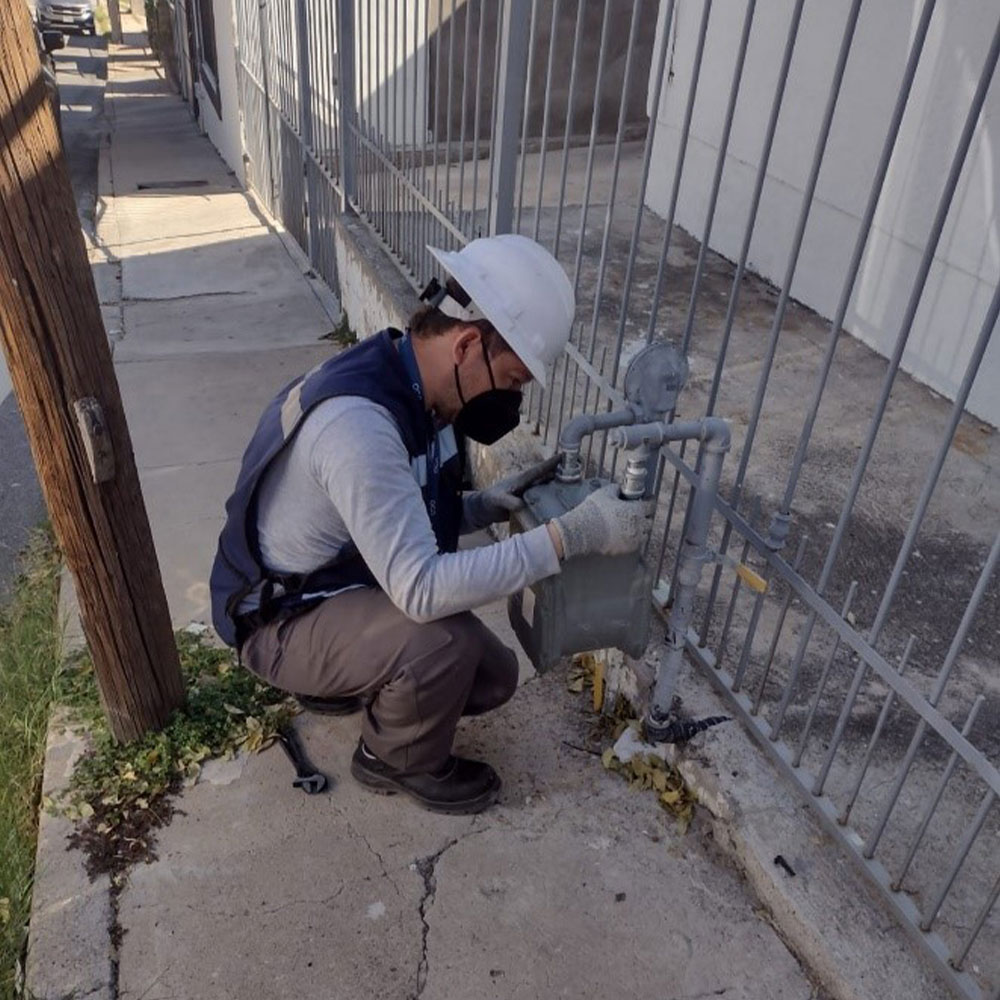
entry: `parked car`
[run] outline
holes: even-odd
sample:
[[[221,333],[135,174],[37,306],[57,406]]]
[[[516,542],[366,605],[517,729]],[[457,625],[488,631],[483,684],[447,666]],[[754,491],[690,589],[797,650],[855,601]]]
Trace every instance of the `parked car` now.
[[[77,31],[92,35],[96,34],[95,21],[95,0],[37,0],[36,12],[38,27],[42,30],[52,28],[64,31]]]

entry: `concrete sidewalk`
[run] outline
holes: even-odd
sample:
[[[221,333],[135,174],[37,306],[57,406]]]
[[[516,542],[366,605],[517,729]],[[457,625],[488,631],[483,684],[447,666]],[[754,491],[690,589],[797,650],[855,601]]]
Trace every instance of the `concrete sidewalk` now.
[[[312,759],[334,779],[331,793],[311,799],[292,789],[290,767],[279,749],[206,769],[203,781],[184,792],[172,823],[160,833],[158,861],[134,869],[114,904],[105,884],[82,881],[79,856],[62,852],[63,822],[44,817],[29,959],[29,985],[40,1000],[71,995],[152,1000],[237,997],[426,998],[647,997],[799,1000],[824,995],[779,936],[761,903],[717,844],[721,832],[747,821],[739,836],[758,843],[759,858],[780,851],[798,866],[797,903],[776,895],[769,905],[813,912],[829,904],[836,883],[855,896],[855,912],[835,903],[830,937],[853,976],[833,985],[837,996],[936,997],[884,916],[844,871],[833,849],[778,792],[745,810],[718,792],[714,819],[702,810],[685,837],[650,796],[633,793],[584,748],[593,719],[559,672],[538,678],[526,666],[520,691],[508,707],[462,726],[457,749],[493,760],[506,780],[500,804],[479,818],[431,816],[403,799],[374,797],[355,786],[346,772],[358,720],[302,717],[298,725]],[[112,141],[102,160],[94,265],[174,624],[208,620],[207,578],[227,496],[244,446],[263,405],[280,386],[334,350],[324,338],[339,319],[332,297],[248,200],[132,34],[130,44],[112,51],[107,99]],[[719,754],[763,788],[775,781],[742,736],[707,733],[700,750]],[[69,752],[53,747],[46,786],[50,791]],[[513,644],[501,607],[482,613]],[[771,841],[775,813],[784,824],[778,843]],[[821,942],[829,929],[809,924],[809,932]],[[822,966],[824,983],[837,976]]]

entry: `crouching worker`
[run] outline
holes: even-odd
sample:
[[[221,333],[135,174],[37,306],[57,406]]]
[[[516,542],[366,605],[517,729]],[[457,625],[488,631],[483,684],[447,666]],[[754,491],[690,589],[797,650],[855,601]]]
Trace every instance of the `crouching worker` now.
[[[406,793],[428,809],[452,813],[478,812],[497,799],[501,781],[491,765],[450,754],[459,717],[487,712],[512,698],[518,677],[517,657],[470,611],[560,572],[560,561],[586,552],[615,553],[637,549],[646,528],[647,508],[602,490],[561,518],[490,546],[456,552],[459,536],[507,518],[527,486],[553,474],[551,461],[477,492],[463,493],[465,437],[490,445],[518,425],[522,387],[533,378],[541,380],[567,344],[574,313],[573,291],[559,263],[539,244],[518,235],[474,240],[460,252],[431,251],[451,276],[443,288],[433,282],[405,334],[389,328],[334,357],[285,388],[265,410],[243,459],[211,576],[214,625],[223,639],[240,650],[244,665],[268,683],[298,695],[306,706],[334,712],[363,708],[361,736],[350,766],[355,780],[375,791]]]

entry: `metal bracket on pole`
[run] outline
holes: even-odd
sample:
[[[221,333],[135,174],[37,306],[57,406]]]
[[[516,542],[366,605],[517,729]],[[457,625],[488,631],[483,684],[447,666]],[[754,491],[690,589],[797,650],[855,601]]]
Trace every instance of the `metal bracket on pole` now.
[[[347,209],[348,203],[356,197],[357,185],[357,162],[356,151],[357,105],[355,83],[355,6],[353,2],[340,2],[336,4],[337,16],[338,74],[337,82],[340,102],[339,126],[340,132],[340,174],[343,197],[342,211]]]
[[[111,440],[100,404],[94,397],[87,397],[73,401],[72,405],[81,439],[84,447],[93,482],[98,484],[112,480],[115,474],[115,461]]]
[[[501,21],[499,84],[496,96],[497,105],[491,155],[491,193],[492,205],[490,235],[513,231],[515,182],[519,147],[519,130],[523,114],[528,63],[528,53],[532,12],[531,0],[506,0]]]

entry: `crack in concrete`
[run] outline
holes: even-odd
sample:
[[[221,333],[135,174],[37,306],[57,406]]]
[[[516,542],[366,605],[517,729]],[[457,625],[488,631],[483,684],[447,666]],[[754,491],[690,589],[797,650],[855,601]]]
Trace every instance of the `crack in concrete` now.
[[[125,932],[120,920],[121,895],[124,890],[126,882],[124,876],[112,876],[110,881],[109,896],[108,937],[110,965],[110,981],[108,985],[111,1000],[118,1000],[120,993],[120,979],[121,945]]]
[[[383,876],[393,888],[397,896],[403,896],[396,881],[390,872],[381,853],[375,848],[365,835],[345,818],[345,823],[349,832],[358,838],[365,846],[370,853],[378,860]]]
[[[706,998],[725,995],[728,991],[728,987],[723,987],[692,995],[690,994],[681,995],[671,998],[671,1000],[706,1000]]]
[[[165,303],[176,302],[191,299],[197,299],[211,297],[236,296],[244,296],[251,293],[238,290],[220,290],[216,291],[197,292],[180,295],[158,296],[122,296],[121,302],[122,306],[131,304],[152,303]]]
[[[421,934],[421,957],[418,965],[415,991],[407,1000],[419,1000],[426,986],[429,968],[428,951],[428,939],[430,927],[428,920],[428,912],[435,899],[437,888],[436,867],[443,855],[457,844],[476,834],[484,832],[484,829],[471,829],[451,839],[435,853],[415,860],[411,866],[422,877],[424,884],[424,892],[418,907],[422,925]]]
[[[259,912],[264,915],[271,915],[294,906],[309,905],[324,906],[328,906],[339,897],[346,888],[349,883],[345,882],[340,885],[335,892],[320,899],[308,899],[310,898],[288,900],[274,906],[262,909]],[[231,917],[232,913],[227,915]]]
[[[422,926],[421,955],[416,976],[416,990],[410,1000],[419,1000],[423,993],[428,977],[428,949],[429,923],[427,917],[428,911],[434,900],[437,888],[436,871],[437,863],[443,855],[463,838],[457,837],[452,839],[436,853],[416,860],[413,865],[424,881],[424,892],[419,904],[419,910]]]

